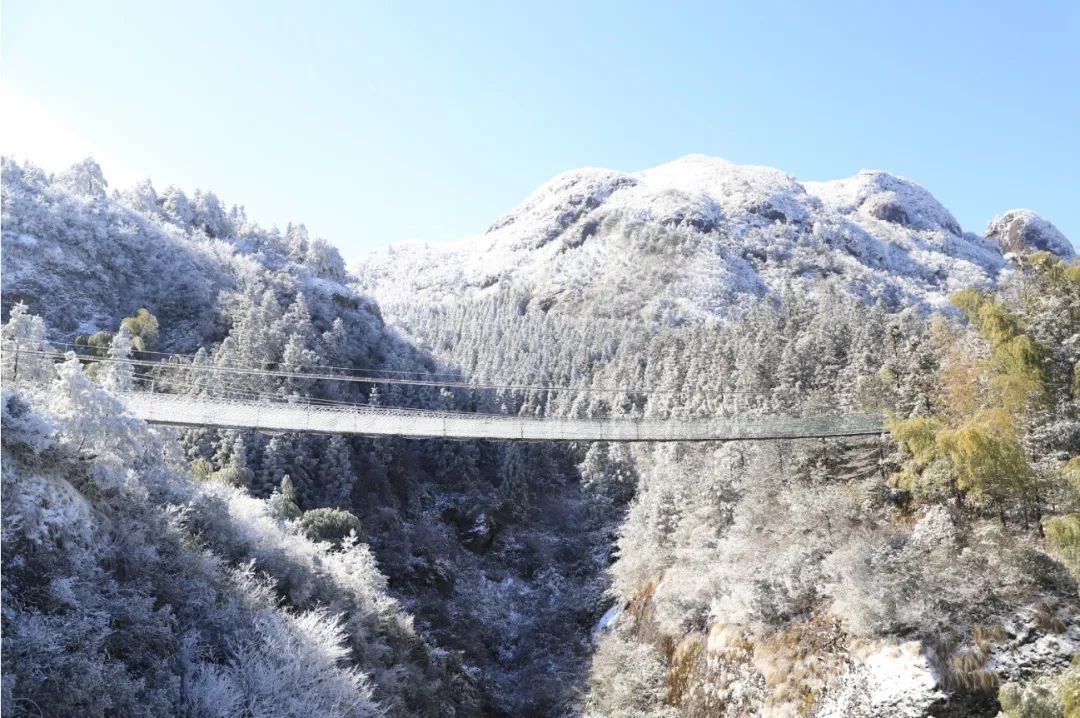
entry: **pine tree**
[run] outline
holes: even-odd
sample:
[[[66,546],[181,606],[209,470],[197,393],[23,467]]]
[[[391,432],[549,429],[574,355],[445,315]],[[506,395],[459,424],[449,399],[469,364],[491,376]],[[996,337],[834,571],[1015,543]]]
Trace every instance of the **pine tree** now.
[[[73,193],[87,198],[102,199],[106,197],[108,184],[103,175],[101,168],[96,161],[88,157],[70,168],[58,178],[58,183]]]
[[[303,261],[307,253],[309,242],[308,232],[304,224],[288,223],[285,234],[285,245],[288,253],[291,258],[297,261]]]
[[[171,222],[186,229],[195,217],[186,194],[178,188],[171,186],[165,189],[161,197],[161,210],[164,217]]]
[[[320,505],[343,507],[349,506],[353,487],[356,477],[352,464],[351,450],[348,442],[343,436],[335,434],[327,440],[319,471],[321,479]]]
[[[519,520],[528,515],[531,501],[529,483],[530,468],[525,452],[519,444],[511,443],[504,449],[499,466],[499,482],[497,489],[495,505],[500,514],[514,520]]]
[[[288,450],[288,445],[284,437],[274,435],[263,449],[259,472],[257,494],[262,495],[268,495],[280,484],[282,477],[286,475],[286,457]]]

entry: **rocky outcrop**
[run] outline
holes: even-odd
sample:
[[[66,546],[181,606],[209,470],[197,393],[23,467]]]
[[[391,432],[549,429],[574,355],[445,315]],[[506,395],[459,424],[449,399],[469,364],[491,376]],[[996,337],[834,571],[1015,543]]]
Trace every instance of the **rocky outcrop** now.
[[[1039,251],[1048,251],[1064,259],[1072,258],[1075,254],[1072,244],[1051,222],[1028,210],[1018,209],[1009,211],[989,222],[985,234],[986,238],[998,243],[1003,253],[1027,253]]]
[[[768,632],[742,625],[713,622],[703,631],[693,631],[678,637],[663,634],[654,618],[654,579],[624,609],[609,611],[594,638],[599,640],[620,626],[628,627],[639,641],[652,645],[667,659],[664,702],[682,715],[728,717],[743,716],[841,718],[993,718],[999,715],[998,689],[1008,681],[1029,681],[1063,675],[1080,646],[1080,634],[1074,602],[1041,601],[1015,610],[999,622],[935,639],[862,638],[845,631],[839,616],[820,611]]]

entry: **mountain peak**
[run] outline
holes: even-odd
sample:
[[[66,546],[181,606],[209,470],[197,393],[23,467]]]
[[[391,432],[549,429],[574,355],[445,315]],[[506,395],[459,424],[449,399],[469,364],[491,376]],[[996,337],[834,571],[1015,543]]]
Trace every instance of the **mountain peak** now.
[[[740,165],[724,159],[698,154],[692,154],[637,173],[645,192],[652,194],[674,191],[690,196],[705,196],[729,217],[747,213],[763,217],[768,221],[800,221],[806,217],[806,190],[792,175],[773,168],[755,165]]]

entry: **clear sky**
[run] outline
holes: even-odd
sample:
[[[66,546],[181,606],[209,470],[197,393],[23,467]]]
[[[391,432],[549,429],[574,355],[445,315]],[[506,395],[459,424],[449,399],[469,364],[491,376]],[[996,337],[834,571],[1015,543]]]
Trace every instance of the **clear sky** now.
[[[804,179],[832,179],[872,167],[907,176],[932,191],[969,230],[981,231],[990,217],[1014,206],[1036,210],[1080,242],[1080,2],[847,1],[583,2],[319,2],[4,0],[2,21],[3,151],[29,155],[48,168],[92,147],[115,186],[148,174],[158,187],[209,188],[265,225],[296,220],[340,246],[347,258],[401,239],[441,241],[479,233],[551,175],[588,164],[633,172],[693,152],[777,167]]]

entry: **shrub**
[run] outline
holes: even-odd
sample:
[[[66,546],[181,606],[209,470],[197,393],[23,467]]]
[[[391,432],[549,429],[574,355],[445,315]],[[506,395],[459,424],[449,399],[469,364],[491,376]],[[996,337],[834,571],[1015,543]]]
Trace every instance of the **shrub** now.
[[[304,534],[309,538],[316,541],[325,541],[337,545],[352,532],[359,534],[361,526],[358,518],[349,512],[340,509],[330,508],[317,508],[305,512],[300,520],[301,528]]]
[[[192,476],[196,481],[203,482],[209,480],[213,472],[213,467],[206,459],[198,458],[191,463],[191,472]]]
[[[1007,683],[998,691],[998,697],[1002,710],[1002,714],[1008,718],[1062,718],[1064,715],[1061,702],[1055,694],[1054,685],[1050,680],[1036,683],[1022,685],[1014,683]]]
[[[637,716],[674,716],[675,709],[664,704],[667,671],[663,655],[650,645],[636,641],[630,630],[618,629],[603,638],[595,653],[589,679],[590,695],[583,714],[588,717],[631,718]]]
[[[231,466],[227,466],[219,470],[210,473],[208,477],[209,480],[240,488],[249,486],[254,477],[253,473],[250,469]]]
[[[133,344],[138,351],[153,351],[157,347],[159,339],[159,329],[157,317],[144,308],[140,308],[133,317],[128,317],[122,320],[121,324],[129,330],[133,337]]]

